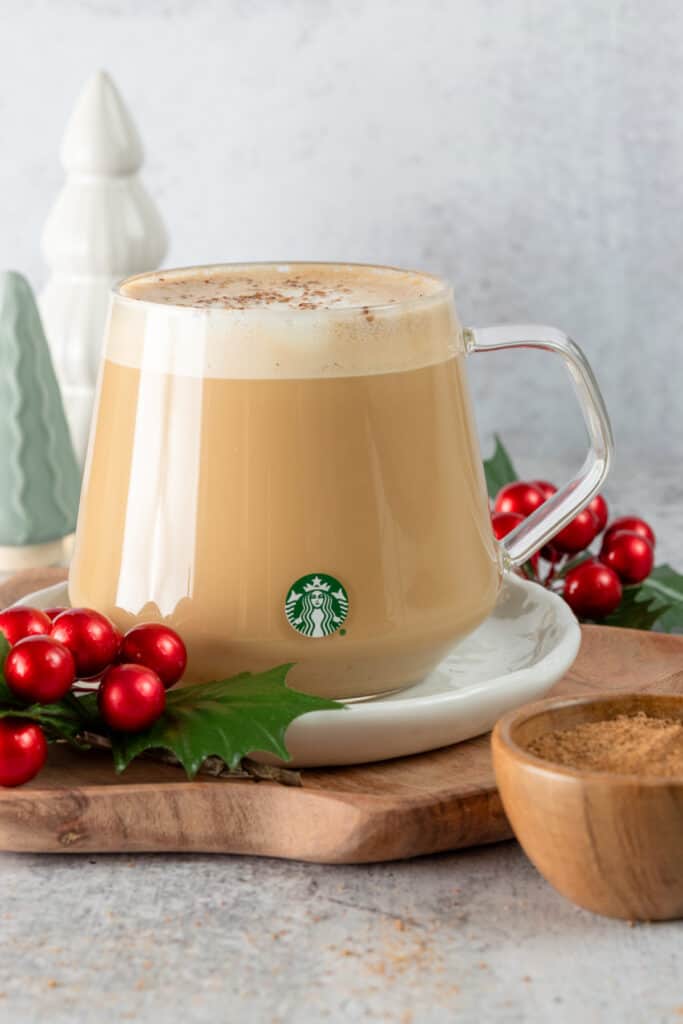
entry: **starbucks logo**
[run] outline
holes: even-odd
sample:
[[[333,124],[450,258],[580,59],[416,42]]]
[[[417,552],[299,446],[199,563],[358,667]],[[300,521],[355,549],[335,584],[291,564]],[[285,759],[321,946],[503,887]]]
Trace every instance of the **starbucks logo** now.
[[[320,573],[302,576],[291,587],[285,600],[285,613],[289,623],[295,631],[304,636],[314,638],[322,638],[334,633],[343,625],[348,613],[348,597],[341,583],[335,577]]]

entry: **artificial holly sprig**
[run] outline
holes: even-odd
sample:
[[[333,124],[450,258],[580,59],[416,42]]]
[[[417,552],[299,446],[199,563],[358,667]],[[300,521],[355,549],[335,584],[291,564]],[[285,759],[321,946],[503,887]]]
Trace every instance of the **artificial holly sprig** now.
[[[677,632],[683,630],[683,576],[666,563],[654,567],[655,536],[650,526],[637,516],[623,517],[609,524],[607,503],[600,494],[537,555],[524,567],[524,575],[563,596],[581,619],[620,627]],[[500,438],[496,436],[494,454],[483,462],[488,492],[494,504],[492,519],[494,532],[501,539],[556,491],[555,486],[544,481],[520,481],[511,458]],[[601,535],[601,547],[597,557],[590,548]]]
[[[255,751],[269,753],[285,761],[291,760],[285,741],[286,730],[295,719],[311,711],[345,709],[343,703],[298,692],[285,685],[291,665],[283,665],[261,673],[244,673],[232,678],[165,691],[159,673],[179,664],[178,635],[155,623],[166,642],[162,659],[159,646],[151,643],[151,630],[136,627],[122,638],[116,657],[131,657],[136,651],[157,665],[155,670],[139,662],[109,665],[99,683],[90,683],[90,691],[83,692],[72,675],[70,688],[58,699],[46,701],[40,695],[55,692],[44,651],[59,655],[54,671],[63,680],[63,644],[43,635],[17,636],[17,623],[41,625],[40,614],[31,618],[34,609],[11,609],[0,614],[0,760],[0,785],[18,785],[36,776],[47,757],[47,742],[61,741],[84,748],[94,745],[111,748],[115,769],[121,773],[133,759],[149,751],[168,751],[183,767],[192,780],[208,758],[218,758],[231,770],[238,770],[243,759]],[[94,657],[96,645],[70,639],[73,652],[81,658]],[[27,672],[18,687],[14,661],[35,670],[29,659],[41,650],[37,672]],[[167,683],[170,687],[178,680],[175,668]],[[16,641],[11,647],[5,633],[14,634]],[[66,638],[63,621],[60,634]],[[53,635],[60,619],[52,627]]]

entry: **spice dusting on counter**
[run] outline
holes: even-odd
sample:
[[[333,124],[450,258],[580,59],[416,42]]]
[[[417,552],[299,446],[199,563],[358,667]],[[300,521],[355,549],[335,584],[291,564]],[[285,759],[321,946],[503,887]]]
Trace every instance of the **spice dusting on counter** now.
[[[569,729],[550,732],[535,739],[526,749],[536,757],[569,767],[602,772],[622,773],[661,777],[683,776],[683,722],[677,719],[653,717],[642,712],[632,715],[622,714],[612,719],[581,724]]]

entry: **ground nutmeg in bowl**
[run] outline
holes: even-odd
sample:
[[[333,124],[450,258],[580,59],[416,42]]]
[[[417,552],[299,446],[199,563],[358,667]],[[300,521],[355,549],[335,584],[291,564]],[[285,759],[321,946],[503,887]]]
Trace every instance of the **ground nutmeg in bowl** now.
[[[567,767],[602,772],[622,773],[656,777],[683,776],[683,721],[672,718],[660,718],[640,712],[631,715],[623,713],[613,718],[584,723],[567,729],[549,732],[538,737],[527,746],[528,751],[535,756]]]

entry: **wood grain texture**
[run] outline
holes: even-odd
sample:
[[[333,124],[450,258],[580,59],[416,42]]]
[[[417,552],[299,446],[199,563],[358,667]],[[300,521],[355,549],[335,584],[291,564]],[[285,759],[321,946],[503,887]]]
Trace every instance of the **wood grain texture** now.
[[[661,696],[650,692],[585,698],[554,698],[508,713],[495,725],[492,744],[495,772],[503,803],[520,844],[543,876],[563,895],[586,909],[609,916],[633,920],[660,920],[683,917],[683,779],[608,773],[562,767],[529,755],[527,748],[540,735],[622,715],[642,712],[650,716],[683,720],[683,695],[672,692]],[[677,687],[683,689],[679,672]]]
[[[209,779],[188,783],[178,768],[139,761],[117,777],[106,754],[82,754],[53,746],[47,766],[35,781],[17,790],[0,790],[0,849],[20,851],[189,851],[246,853],[329,863],[358,863],[398,859],[507,839],[512,834],[495,785],[488,735],[442,750],[387,762],[347,768],[304,771],[302,788],[284,787],[274,783]],[[552,691],[561,694],[587,694],[628,689],[649,692],[666,689],[683,691],[683,638],[598,627],[585,627],[581,652],[572,670]],[[64,576],[55,570],[16,577],[0,586],[0,606]]]

